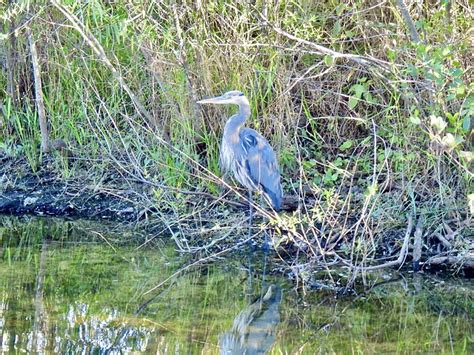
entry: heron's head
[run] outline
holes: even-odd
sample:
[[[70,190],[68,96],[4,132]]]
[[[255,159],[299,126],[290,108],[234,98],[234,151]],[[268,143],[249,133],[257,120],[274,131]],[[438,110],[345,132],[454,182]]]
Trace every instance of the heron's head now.
[[[224,94],[223,95],[198,101],[197,102],[197,103],[202,104],[233,104],[240,105],[246,103],[248,104],[248,101],[243,93],[239,91],[235,90],[233,91],[229,91]]]

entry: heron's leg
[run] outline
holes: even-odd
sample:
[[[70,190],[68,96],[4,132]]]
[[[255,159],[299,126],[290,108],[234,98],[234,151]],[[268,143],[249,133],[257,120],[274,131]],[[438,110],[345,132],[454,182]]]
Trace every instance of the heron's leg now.
[[[254,249],[250,247],[248,250],[248,289],[246,293],[247,299],[250,303],[250,301],[253,296],[253,257]]]
[[[249,267],[249,277],[248,286],[249,288],[248,292],[248,296],[251,297],[253,296],[252,290],[253,286],[253,275],[252,262],[254,250],[254,247],[252,242],[250,239],[252,235],[252,229],[253,207],[253,195],[251,190],[249,188],[248,192],[249,210],[249,227],[247,244],[249,247],[248,255]]]
[[[266,230],[264,230],[264,239],[263,250],[265,254],[265,255],[269,252],[270,246],[269,248],[268,238],[268,234]],[[262,193],[260,203],[263,207],[265,201],[264,198],[263,194]]]
[[[268,250],[264,250],[264,255],[263,268],[262,277],[261,290],[260,299],[263,300],[263,298],[267,290],[266,285],[266,274],[267,264]],[[260,308],[262,307],[263,303],[262,301],[260,304]]]
[[[248,236],[249,242],[252,235],[252,228],[253,210],[253,197],[252,192],[249,188],[248,192],[249,210],[249,227]]]
[[[220,195],[219,193],[219,198],[221,198],[228,192],[228,188],[223,184],[219,186],[220,191],[219,189]],[[226,172],[225,171],[221,177],[221,178],[223,181],[227,181],[228,179],[228,173]]]

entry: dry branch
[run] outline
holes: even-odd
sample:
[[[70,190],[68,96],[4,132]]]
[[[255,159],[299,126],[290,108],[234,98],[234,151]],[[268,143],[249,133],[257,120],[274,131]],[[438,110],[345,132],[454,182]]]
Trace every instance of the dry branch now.
[[[435,257],[428,260],[427,260],[426,264],[434,266],[439,266],[443,265],[452,266],[457,265],[465,268],[474,269],[474,256],[473,254],[469,254],[465,256],[449,256]]]
[[[37,51],[31,28],[29,26],[26,28],[26,32],[28,39],[31,57],[33,72],[35,95],[35,99],[36,107],[38,115],[41,137],[41,150],[46,154],[49,150],[49,142],[48,131],[44,101],[42,87],[41,72],[41,68],[39,63]]]
[[[419,43],[421,40],[418,33],[414,22],[410,15],[408,10],[403,0],[398,0],[396,1],[398,8],[399,6],[400,11],[405,22],[409,29],[411,37],[414,42]]]
[[[18,99],[18,92],[17,94],[18,86],[16,83],[15,73],[17,65],[17,56],[16,52],[17,48],[17,42],[15,34],[13,32],[16,26],[15,22],[15,18],[14,14],[9,15],[9,20],[5,21],[7,24],[7,33],[9,33],[9,42],[6,47],[5,56],[5,64],[7,72],[7,86],[6,90],[8,94],[12,100],[12,102],[16,104]],[[9,0],[10,6],[13,2],[13,0]]]
[[[153,118],[127,84],[121,74],[109,60],[102,46],[96,38],[89,34],[77,17],[61,4],[59,4],[57,0],[51,0],[52,4],[69,20],[73,27],[73,28],[77,30],[101,61],[105,64],[124,91],[128,94],[133,103],[137,108],[140,114],[144,116],[149,122],[153,122]]]
[[[289,39],[298,43],[303,44],[312,48],[316,51],[315,54],[324,55],[329,55],[335,59],[339,58],[343,58],[357,63],[365,66],[370,65],[375,65],[384,69],[384,70],[388,70],[390,63],[376,58],[371,57],[352,54],[348,54],[335,51],[331,49],[315,43],[298,37],[291,34],[283,30],[270,22],[267,18],[260,14],[260,15],[263,20],[265,25],[269,25],[275,32]]]
[[[452,244],[444,237],[439,233],[434,233],[433,236],[435,236],[443,245],[445,247],[448,249],[452,249]]]
[[[385,263],[378,265],[363,267],[353,265],[344,261],[343,263],[351,267],[355,271],[361,271],[363,272],[368,271],[372,271],[390,267],[398,266],[402,266],[405,260],[406,256],[408,252],[409,240],[412,233],[413,225],[413,217],[411,214],[408,218],[408,222],[402,246],[398,257],[396,260]]]

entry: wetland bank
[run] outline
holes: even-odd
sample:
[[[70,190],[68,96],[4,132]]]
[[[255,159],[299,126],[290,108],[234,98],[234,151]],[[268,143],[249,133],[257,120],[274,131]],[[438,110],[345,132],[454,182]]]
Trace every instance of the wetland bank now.
[[[3,349],[107,349],[148,350],[168,346],[172,349],[217,351],[219,344],[233,344],[238,327],[232,322],[254,314],[255,300],[265,304],[264,329],[277,329],[258,347],[291,352],[409,351],[471,352],[472,317],[470,276],[474,266],[473,215],[473,95],[470,27],[472,11],[469,1],[320,1],[190,2],[13,0],[0,3],[0,213],[42,217],[2,218]],[[234,108],[199,107],[196,101],[231,90],[241,90],[250,100],[251,116],[246,123],[268,139],[280,163],[284,196],[283,211],[278,214],[255,203],[256,218],[249,241],[246,192],[219,171],[219,149],[223,128]],[[267,234],[272,245],[265,269],[259,247]],[[254,277],[248,277],[248,244],[255,248]],[[44,216],[79,219],[57,222]],[[150,304],[137,314],[140,305],[149,300]]]

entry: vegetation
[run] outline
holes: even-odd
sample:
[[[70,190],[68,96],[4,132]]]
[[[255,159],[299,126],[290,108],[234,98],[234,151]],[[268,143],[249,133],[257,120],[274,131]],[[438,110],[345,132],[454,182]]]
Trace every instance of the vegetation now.
[[[237,238],[246,226],[242,213],[229,213],[229,200],[240,197],[236,187],[222,199],[218,196],[230,186],[219,179],[218,150],[222,127],[231,109],[197,107],[196,99],[234,89],[244,91],[250,99],[254,114],[248,124],[262,132],[276,149],[280,160],[285,194],[297,201],[295,210],[277,215],[260,209],[261,229],[270,232],[278,249],[289,251],[290,264],[305,264],[293,270],[302,280],[310,280],[312,269],[334,263],[345,264],[353,277],[381,263],[380,256],[400,259],[391,266],[404,263],[414,237],[415,260],[451,263],[460,266],[473,261],[472,222],[474,199],[472,193],[473,91],[470,63],[472,10],[468,1],[429,1],[404,5],[404,1],[277,1],[233,2],[214,0],[200,2],[107,1],[46,1],[12,0],[0,4],[3,21],[0,82],[1,107],[0,130],[0,159],[26,159],[32,172],[51,171],[87,189],[137,189],[137,206],[161,225],[187,251],[201,251]],[[63,142],[71,153],[65,156],[46,153],[53,144],[48,142]],[[39,90],[35,71],[42,76]]]

